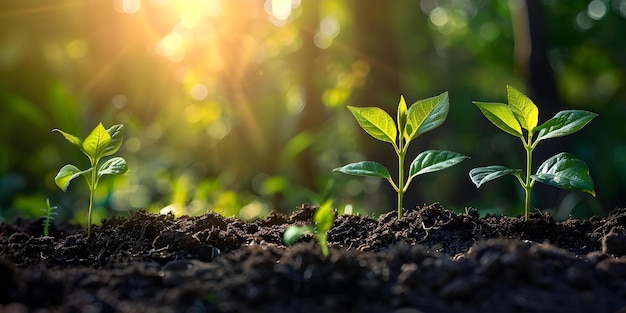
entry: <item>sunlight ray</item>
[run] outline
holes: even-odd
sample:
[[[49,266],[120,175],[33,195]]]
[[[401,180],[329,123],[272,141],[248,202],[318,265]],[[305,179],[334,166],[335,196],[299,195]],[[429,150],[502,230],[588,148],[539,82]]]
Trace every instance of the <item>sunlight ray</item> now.
[[[64,9],[81,6],[80,5],[85,5],[85,1],[77,0],[79,1],[67,1],[63,3],[51,5],[44,5],[27,8],[23,9],[11,10],[3,12],[0,12],[0,19],[5,18],[25,15],[34,14],[51,11]]]

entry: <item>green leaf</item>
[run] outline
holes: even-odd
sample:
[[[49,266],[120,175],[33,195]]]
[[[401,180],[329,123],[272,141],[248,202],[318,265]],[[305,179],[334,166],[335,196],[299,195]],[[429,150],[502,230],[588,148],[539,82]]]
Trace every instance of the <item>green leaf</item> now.
[[[495,165],[491,166],[476,168],[470,170],[469,174],[472,181],[476,186],[478,188],[483,184],[490,181],[495,179],[509,174],[518,177],[521,173],[521,169],[511,169],[503,166]]]
[[[510,109],[523,128],[531,132],[537,125],[538,121],[538,114],[539,112],[537,106],[526,96],[514,88],[507,85],[507,95]]]
[[[408,123],[411,127],[411,131],[409,134],[409,141],[420,135],[425,133],[443,124],[447,116],[449,109],[449,103],[448,92],[445,92],[437,96],[417,101],[409,108],[408,115]]]
[[[53,132],[58,132],[62,134],[66,140],[75,145],[79,147],[81,147],[82,143],[81,139],[68,133],[64,132],[59,129],[53,129]]]
[[[581,129],[594,118],[598,116],[598,114],[591,112],[580,110],[567,110],[558,112],[555,116],[536,128],[539,132],[536,142],[545,139],[565,136],[573,133]]]
[[[82,171],[75,166],[70,164],[68,164],[61,168],[55,177],[55,182],[59,188],[65,192],[71,180],[85,173],[90,172],[91,168],[87,170]]]
[[[382,109],[375,107],[358,108],[357,107],[347,106],[361,127],[369,134],[373,137],[379,140],[392,143],[395,146],[397,135],[397,131],[396,126],[392,118]]]
[[[332,228],[334,221],[334,213],[332,207],[332,201],[327,201],[320,206],[316,211],[314,215],[314,220],[316,224],[316,233],[326,233]]]
[[[409,171],[409,180],[415,176],[432,172],[439,171],[457,164],[470,157],[451,151],[433,150],[429,150],[421,153],[412,161]]]
[[[514,136],[523,138],[522,130],[519,123],[508,105],[500,103],[492,103],[474,102],[474,104],[478,106],[484,116],[496,126],[502,130]]]
[[[408,141],[408,135],[406,131],[407,122],[408,110],[405,100],[403,96],[401,96],[400,103],[399,101],[397,116],[398,128],[400,136],[403,136],[404,139]]]
[[[111,136],[103,126],[100,122],[95,129],[89,134],[82,144],[82,149],[89,157],[93,159],[97,159],[103,156],[103,154],[109,145],[111,141]]]
[[[312,226],[308,225],[304,226],[300,226],[292,225],[287,228],[284,234],[283,239],[284,243],[289,246],[292,245],[300,239],[304,234],[308,233],[312,233],[314,229]]]
[[[348,164],[342,167],[333,169],[333,171],[336,171],[351,175],[364,176],[369,176],[385,178],[390,180],[391,177],[388,171],[382,164],[372,161],[360,161],[362,162],[352,163]]]
[[[128,169],[126,160],[121,157],[115,157],[108,160],[101,165],[98,171],[98,177],[105,175],[118,174],[122,174],[127,173]]]
[[[546,160],[539,168],[536,174],[531,176],[534,180],[563,189],[570,190],[580,191],[588,193],[595,197],[594,183],[589,174],[589,170],[585,162],[570,154],[562,152]]]
[[[124,131],[124,126],[121,124],[117,124],[107,129],[107,133],[111,136],[111,141],[105,149],[102,156],[108,156],[113,154],[119,150],[123,141]]]

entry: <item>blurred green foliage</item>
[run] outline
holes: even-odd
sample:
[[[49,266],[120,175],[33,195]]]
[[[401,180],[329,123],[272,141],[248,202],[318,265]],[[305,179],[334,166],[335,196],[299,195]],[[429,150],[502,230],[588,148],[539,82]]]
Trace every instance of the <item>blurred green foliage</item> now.
[[[86,220],[80,214],[86,211],[83,186],[71,186],[65,195],[55,187],[53,177],[65,160],[83,160],[79,152],[63,150],[64,142],[50,132],[55,127],[83,137],[99,122],[126,125],[126,140],[119,154],[127,159],[132,172],[122,177],[104,179],[96,196],[96,215],[129,214],[142,207],[154,212],[173,210],[178,214],[197,214],[210,210],[251,219],[274,210],[287,212],[304,202],[320,203],[332,197],[339,206],[349,205],[364,213],[393,211],[393,190],[379,181],[347,177],[330,172],[339,165],[364,159],[375,160],[393,170],[384,142],[371,143],[352,121],[346,106],[379,106],[392,113],[399,95],[416,100],[449,90],[451,106],[447,124],[424,137],[411,153],[428,149],[450,149],[473,157],[463,165],[423,179],[407,190],[405,208],[436,201],[453,210],[473,206],[483,213],[521,214],[523,197],[513,178],[475,190],[467,174],[470,168],[490,164],[517,165],[518,147],[483,120],[471,101],[481,99],[506,100],[504,85],[509,84],[529,95],[544,113],[570,108],[599,112],[599,119],[579,133],[575,141],[556,140],[552,148],[573,153],[587,163],[596,182],[597,200],[582,194],[538,189],[535,206],[554,210],[559,216],[601,214],[625,203],[622,196],[626,185],[626,89],[623,83],[626,66],[626,43],[621,32],[626,28],[626,0],[523,1],[451,0],[348,1],[246,0],[241,1],[145,0],[25,0],[0,2],[0,216],[9,219],[20,215],[37,217],[47,198],[60,209],[58,219]],[[554,113],[539,116],[542,122]]]

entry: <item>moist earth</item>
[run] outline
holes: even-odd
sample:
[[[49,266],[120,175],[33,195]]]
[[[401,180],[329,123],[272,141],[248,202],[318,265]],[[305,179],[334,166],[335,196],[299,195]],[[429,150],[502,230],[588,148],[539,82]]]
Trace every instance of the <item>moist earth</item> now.
[[[306,235],[294,246],[286,247],[282,240],[286,227],[311,223],[315,207],[304,204],[289,216],[274,212],[265,218],[247,222],[210,212],[200,216],[175,217],[139,211],[126,218],[114,217],[93,228],[91,239],[80,226],[66,224],[52,225],[49,236],[43,237],[42,219],[22,219],[0,224],[0,311],[17,312],[382,312],[626,312],[626,209],[614,209],[606,218],[594,217],[584,220],[570,219],[557,221],[547,213],[533,213],[528,222],[519,217],[491,216],[481,217],[473,208],[459,215],[436,204],[415,208],[399,219],[394,211],[377,217],[350,215],[338,216],[328,234],[330,256],[324,258],[312,235]]]

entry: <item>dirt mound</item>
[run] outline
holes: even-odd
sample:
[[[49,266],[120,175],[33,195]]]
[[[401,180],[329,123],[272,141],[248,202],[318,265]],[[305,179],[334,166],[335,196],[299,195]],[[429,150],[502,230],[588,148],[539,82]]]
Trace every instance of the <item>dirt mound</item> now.
[[[615,210],[606,218],[557,221],[549,215],[536,213],[526,222],[519,218],[496,216],[480,217],[473,208],[459,215],[434,204],[410,211],[400,220],[393,211],[376,219],[365,216],[346,215],[338,217],[328,235],[330,258],[323,258],[312,236],[306,236],[294,247],[285,247],[281,241],[285,229],[292,224],[311,224],[315,208],[305,204],[289,216],[273,213],[264,219],[247,222],[210,213],[199,216],[178,218],[139,211],[129,218],[111,218],[93,229],[92,238],[88,239],[85,230],[73,225],[52,226],[50,237],[42,237],[41,220],[23,220],[0,224],[0,308],[11,310],[33,310],[39,308],[64,311],[179,312],[313,311],[394,312],[482,312],[486,311],[531,312],[561,311],[574,312],[613,312],[626,307],[626,270],[625,243],[626,209]]]

